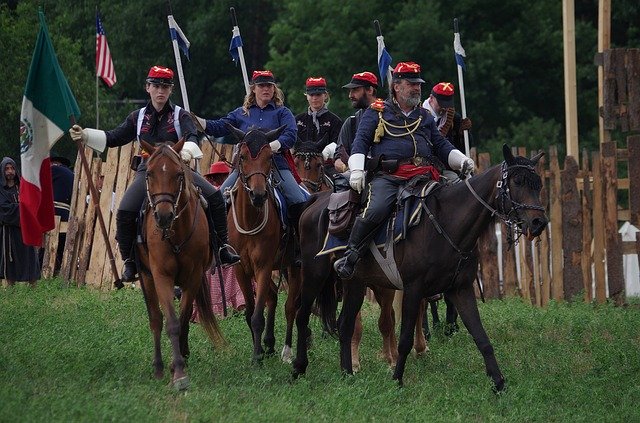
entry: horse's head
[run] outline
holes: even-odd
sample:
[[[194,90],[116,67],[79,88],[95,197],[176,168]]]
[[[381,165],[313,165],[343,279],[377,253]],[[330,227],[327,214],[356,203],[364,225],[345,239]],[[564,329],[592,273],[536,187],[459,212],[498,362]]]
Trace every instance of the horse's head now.
[[[511,222],[516,223],[519,228],[530,240],[540,235],[547,225],[548,221],[545,211],[540,199],[540,194],[542,187],[542,181],[535,168],[537,163],[544,153],[540,153],[531,159],[513,155],[509,147],[504,144],[503,149],[504,160],[501,171],[501,178],[498,184],[498,208]]]
[[[319,191],[323,182],[324,176],[324,162],[322,152],[318,144],[306,142],[308,143],[300,143],[296,144],[294,156],[294,162],[299,175],[308,188],[315,192]]]
[[[268,188],[272,167],[272,151],[269,144],[278,138],[284,129],[284,126],[268,132],[258,129],[250,129],[246,133],[226,123],[228,129],[238,142],[238,171],[239,179],[247,192],[253,206],[259,208],[263,206],[268,197]]]
[[[140,141],[143,148],[150,156],[147,162],[146,185],[149,202],[154,214],[156,225],[161,229],[168,229],[176,218],[178,204],[188,182],[187,178],[191,176],[185,171],[186,167],[182,162],[179,154],[184,144],[184,138],[174,145],[167,143],[154,146],[142,140]]]

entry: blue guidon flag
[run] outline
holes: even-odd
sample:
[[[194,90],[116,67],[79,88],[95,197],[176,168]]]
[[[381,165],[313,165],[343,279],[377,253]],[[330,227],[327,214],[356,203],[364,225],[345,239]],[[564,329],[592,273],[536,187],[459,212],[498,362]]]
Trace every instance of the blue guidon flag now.
[[[181,29],[171,14],[168,17],[171,39],[177,41],[179,47],[188,60],[190,60],[189,51],[190,43]]]
[[[465,67],[465,64],[464,59],[466,55],[465,51],[461,44],[460,35],[457,31],[454,35],[454,48],[455,58],[458,66],[460,66],[464,71]]]
[[[240,60],[239,52],[239,48],[243,47],[242,39],[241,38],[239,28],[238,26],[234,26],[232,33],[232,37],[229,48],[229,52],[232,57],[233,61],[237,64]]]
[[[42,234],[55,228],[51,169],[49,154],[52,147],[71,126],[70,117],[80,117],[78,105],[58,62],[48,31],[43,12],[39,11],[40,28],[28,75],[22,103],[20,134],[21,172],[19,201],[21,230],[24,243],[33,246],[42,246]]]
[[[390,77],[392,70],[391,66],[392,58],[386,49],[383,36],[377,36],[378,50],[378,64],[380,79],[381,84],[384,84],[385,78]]]

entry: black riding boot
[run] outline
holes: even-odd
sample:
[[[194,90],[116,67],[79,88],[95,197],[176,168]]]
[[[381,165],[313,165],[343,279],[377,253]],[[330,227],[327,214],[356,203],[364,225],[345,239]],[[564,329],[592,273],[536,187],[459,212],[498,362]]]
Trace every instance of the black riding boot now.
[[[240,256],[229,251],[226,206],[222,194],[219,190],[207,198],[207,201],[209,205],[208,215],[210,231],[210,235],[215,239],[216,235],[218,242],[213,243],[215,245],[219,245],[219,254],[221,265],[226,266],[234,265],[240,261]]]
[[[361,217],[357,217],[354,223],[350,236],[349,241],[345,255],[334,263],[334,268],[338,275],[342,279],[352,279],[356,265],[368,246],[368,243],[373,236],[378,224]]]
[[[305,207],[305,203],[299,203],[297,204],[292,204],[288,209],[288,213],[290,229],[293,231],[294,237],[294,266],[301,267],[302,263],[301,256],[300,244],[299,227],[299,223],[300,217]]]
[[[124,264],[121,277],[123,282],[132,282],[136,280],[137,269],[136,264],[132,257],[134,243],[137,233],[137,221],[138,213],[124,210],[118,210],[116,217],[116,238]]]

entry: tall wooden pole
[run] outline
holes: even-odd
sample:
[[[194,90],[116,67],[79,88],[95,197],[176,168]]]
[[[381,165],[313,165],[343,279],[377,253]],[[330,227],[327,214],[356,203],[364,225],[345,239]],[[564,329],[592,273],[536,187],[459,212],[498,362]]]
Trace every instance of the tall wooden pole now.
[[[565,111],[566,139],[567,155],[573,156],[577,161],[579,156],[577,113],[576,74],[575,31],[575,15],[574,0],[563,0],[563,27],[564,61],[564,77]]]
[[[611,0],[599,0],[598,17],[598,51],[599,55],[610,48],[611,28]],[[604,104],[604,67],[602,62],[598,67],[598,107],[601,112]],[[611,140],[610,132],[604,129],[604,119],[600,111],[599,113],[599,137],[600,143],[605,143]]]

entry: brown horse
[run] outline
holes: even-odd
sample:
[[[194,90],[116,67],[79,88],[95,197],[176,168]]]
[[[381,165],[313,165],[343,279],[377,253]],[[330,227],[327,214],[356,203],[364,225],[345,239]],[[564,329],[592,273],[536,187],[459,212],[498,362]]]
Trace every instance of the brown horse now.
[[[280,221],[272,184],[272,151],[268,144],[279,136],[284,127],[266,133],[261,130],[255,129],[244,132],[227,124],[228,129],[238,141],[238,179],[231,191],[231,203],[228,215],[229,241],[241,257],[241,263],[236,268],[236,275],[246,302],[245,317],[252,334],[253,344],[253,362],[260,362],[265,354],[273,354],[275,345],[274,326],[277,302],[277,288],[272,278],[272,271],[287,267],[288,294],[285,309],[287,324],[285,343],[281,355],[282,361],[291,362],[292,332],[300,283],[300,268],[293,266],[293,240],[285,234]],[[256,280],[255,299],[251,281],[252,277]],[[266,328],[264,313],[267,309]],[[262,344],[263,331],[265,351]]]
[[[393,377],[401,386],[407,357],[412,347],[413,333],[422,299],[441,293],[448,295],[476,344],[484,359],[487,374],[491,377],[496,390],[503,390],[505,382],[497,363],[493,348],[481,322],[473,287],[477,266],[477,241],[497,216],[518,234],[526,234],[531,240],[541,234],[548,222],[540,201],[541,179],[534,168],[542,153],[530,160],[523,157],[514,157],[506,144],[503,149],[505,162],[459,184],[441,186],[420,202],[425,215],[418,225],[407,233],[407,238],[394,246],[394,256],[404,284],[400,340],[398,346],[399,355]],[[353,373],[350,344],[354,329],[355,318],[362,304],[367,284],[385,287],[392,286],[371,255],[365,255],[357,265],[354,278],[344,284],[343,307],[339,318],[340,362],[342,371]],[[304,343],[308,334],[304,292],[297,320],[299,334],[297,356],[294,362],[294,377],[304,373],[309,363]],[[320,283],[324,277],[315,256],[314,246],[303,243],[303,265],[305,286]],[[326,231],[323,218],[316,218],[315,225],[307,226],[316,233],[308,235],[322,240]],[[311,216],[314,209],[324,206],[312,204],[303,215],[303,224],[306,216]]]
[[[322,191],[327,191],[332,189],[332,183],[325,171],[324,161],[322,151],[318,149],[318,144],[314,143],[298,143],[295,148],[294,161],[297,171],[303,183],[310,193],[314,193]]]
[[[141,266],[141,285],[147,307],[155,348],[153,364],[155,378],[162,378],[164,371],[160,341],[164,315],[172,349],[173,359],[170,367],[172,374],[172,384],[175,389],[182,390],[188,388],[189,380],[185,372],[185,363],[189,353],[188,339],[189,321],[192,314],[194,298],[199,309],[201,325],[214,344],[221,344],[223,340],[216,318],[211,309],[209,287],[205,279],[205,271],[212,263],[212,250],[209,244],[209,235],[207,219],[198,194],[193,184],[191,170],[181,161],[179,154],[185,140],[181,140],[173,146],[165,143],[155,147],[141,140],[142,147],[150,154],[147,164],[146,184],[149,202],[143,224],[147,244],[138,244],[137,251]],[[181,286],[180,315],[178,320],[174,306],[174,286]]]

